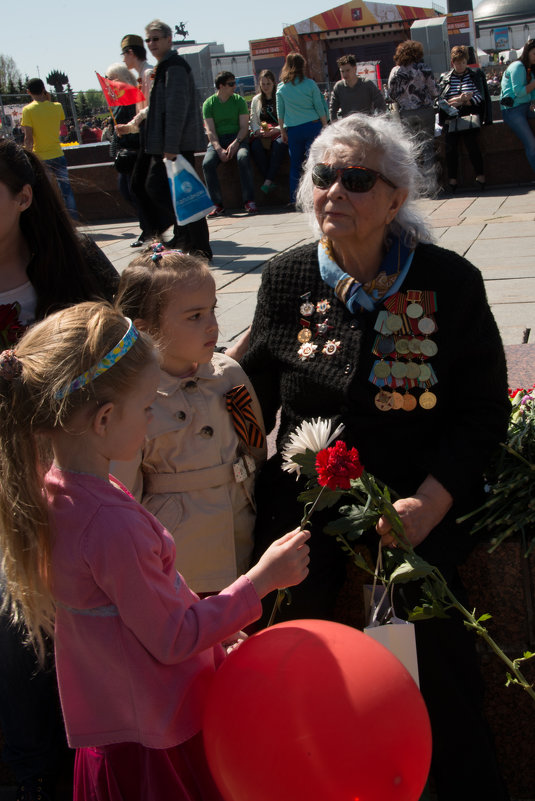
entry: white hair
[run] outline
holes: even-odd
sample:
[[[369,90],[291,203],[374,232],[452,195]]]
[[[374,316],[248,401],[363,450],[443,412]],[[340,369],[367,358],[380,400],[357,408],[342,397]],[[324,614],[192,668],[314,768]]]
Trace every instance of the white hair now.
[[[307,214],[315,235],[321,236],[321,231],[314,213],[313,196],[312,170],[315,165],[324,161],[326,153],[340,144],[359,152],[359,158],[364,158],[367,152],[371,151],[379,157],[380,171],[398,187],[407,190],[408,196],[393,221],[389,224],[387,233],[399,236],[411,247],[422,241],[433,241],[433,235],[427,222],[415,203],[437,183],[433,176],[425,174],[418,163],[422,148],[421,142],[398,121],[386,114],[372,115],[354,113],[327,126],[313,142],[304,166],[297,194],[297,206]]]
[[[106,73],[107,78],[111,80],[117,80],[137,87],[137,80],[133,73],[121,61],[110,65],[107,70]]]

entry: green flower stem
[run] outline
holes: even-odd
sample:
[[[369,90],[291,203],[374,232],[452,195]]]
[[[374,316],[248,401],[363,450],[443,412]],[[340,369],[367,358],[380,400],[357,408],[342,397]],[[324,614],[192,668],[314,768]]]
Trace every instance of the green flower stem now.
[[[491,636],[486,627],[482,625],[479,619],[459,602],[449,588],[445,579],[437,568],[434,568],[432,575],[435,581],[441,585],[445,593],[451,602],[452,607],[456,608],[462,615],[465,619],[465,625],[474,630],[488,645],[505,664],[514,675],[512,682],[518,684],[535,702],[535,690],[520,670],[518,666],[520,662],[527,661],[530,657],[519,658],[514,660],[509,658]]]
[[[284,600],[291,597],[287,588],[277,589],[277,594],[271,614],[268,622],[266,628],[272,626],[274,622],[277,613],[280,609]],[[323,485],[317,497],[308,510],[306,505],[305,508],[305,513],[301,521],[299,530],[302,531],[308,523],[316,507],[326,488],[327,487]]]

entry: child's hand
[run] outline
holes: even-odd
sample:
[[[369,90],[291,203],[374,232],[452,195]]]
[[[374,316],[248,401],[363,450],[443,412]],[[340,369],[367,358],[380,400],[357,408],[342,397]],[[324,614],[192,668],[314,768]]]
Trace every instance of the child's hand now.
[[[296,529],[272,543],[257,563],[246,575],[253,584],[261,599],[275,589],[297,585],[308,575],[309,553],[309,548],[306,542],[310,536],[310,532]]]
[[[221,643],[227,654],[227,655],[238,648],[248,637],[248,636],[244,631],[240,631],[231,637],[225,640]]]

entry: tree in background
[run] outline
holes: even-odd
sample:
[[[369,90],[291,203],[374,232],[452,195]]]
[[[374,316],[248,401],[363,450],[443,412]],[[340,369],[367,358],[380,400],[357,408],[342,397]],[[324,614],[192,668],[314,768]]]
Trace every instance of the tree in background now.
[[[85,91],[85,97],[91,113],[95,113],[100,111],[104,108],[106,111],[106,102],[103,94],[101,90],[91,89]]]
[[[0,54],[0,89],[6,93],[11,85],[15,91],[15,83],[18,83],[22,78],[21,74],[15,62],[12,57],[6,55]]]

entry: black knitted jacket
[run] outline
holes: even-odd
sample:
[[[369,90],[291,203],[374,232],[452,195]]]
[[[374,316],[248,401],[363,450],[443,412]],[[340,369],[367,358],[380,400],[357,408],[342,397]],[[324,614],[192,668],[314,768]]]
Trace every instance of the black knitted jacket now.
[[[430,361],[439,382],[431,388],[438,400],[433,409],[379,411],[373,400],[378,390],[368,379],[376,358],[371,351],[377,334],[374,327],[378,311],[352,315],[320,277],[316,244],[303,246],[274,258],[264,269],[251,336],[251,345],[242,363],[259,397],[268,430],[274,427],[276,412],[281,406],[281,421],[278,437],[278,447],[302,420],[322,416],[346,424],[342,438],[357,448],[367,469],[395,489],[402,497],[412,495],[430,472],[455,498],[449,520],[480,502],[483,472],[492,451],[505,436],[509,410],[505,358],[499,333],[486,299],[483,281],[478,270],[459,255],[430,244],[419,245],[401,290],[428,290],[436,293],[437,309],[435,316],[438,330],[432,335],[439,352]],[[311,340],[320,344],[312,359],[301,360],[298,354],[302,296],[308,292],[313,303],[327,299],[331,307],[325,316],[330,327],[327,338],[341,343],[337,352],[328,356],[321,352],[325,338]],[[297,495],[295,480],[291,488],[274,470],[265,472],[271,482],[281,480],[281,487],[272,487],[278,504],[284,504],[284,491]],[[312,332],[323,318],[315,312],[310,319]]]

